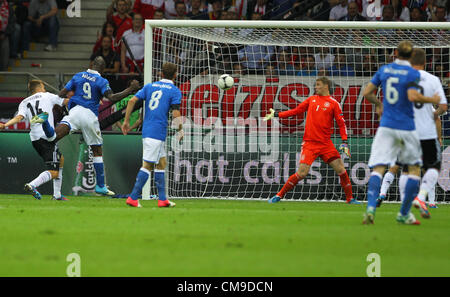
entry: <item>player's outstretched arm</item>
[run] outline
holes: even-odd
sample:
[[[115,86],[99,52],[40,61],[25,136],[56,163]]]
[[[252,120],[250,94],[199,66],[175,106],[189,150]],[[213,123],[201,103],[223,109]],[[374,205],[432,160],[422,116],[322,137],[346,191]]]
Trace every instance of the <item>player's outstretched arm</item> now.
[[[105,92],[104,97],[108,99],[114,103],[121,100],[122,99],[131,94],[133,94],[139,90],[140,86],[138,81],[136,80],[132,80],[129,87],[124,90],[121,92],[113,94],[111,90],[107,90],[109,91]]]
[[[4,124],[0,123],[0,130],[2,130],[9,126],[13,125],[17,123],[18,123],[24,119],[24,116],[20,115],[18,115],[8,121]]]
[[[124,135],[128,135],[127,134],[130,130],[130,116],[133,110],[135,105],[139,99],[135,96],[133,96],[128,102],[125,115],[124,121],[122,125],[122,131]]]
[[[429,103],[435,104],[439,104],[441,99],[437,92],[432,97],[428,97],[421,94],[418,90],[410,88],[410,89],[407,90],[408,99],[412,102]]]

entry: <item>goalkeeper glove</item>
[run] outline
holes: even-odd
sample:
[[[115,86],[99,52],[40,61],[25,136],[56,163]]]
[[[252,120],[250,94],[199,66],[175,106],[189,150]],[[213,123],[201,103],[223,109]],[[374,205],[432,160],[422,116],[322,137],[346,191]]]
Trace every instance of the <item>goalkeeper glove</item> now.
[[[269,109],[270,111],[270,113],[265,116],[263,120],[266,121],[271,120],[275,115],[275,110],[271,108]]]
[[[339,149],[341,153],[345,153],[348,157],[351,157],[350,151],[348,145],[347,141],[345,140],[339,147]]]

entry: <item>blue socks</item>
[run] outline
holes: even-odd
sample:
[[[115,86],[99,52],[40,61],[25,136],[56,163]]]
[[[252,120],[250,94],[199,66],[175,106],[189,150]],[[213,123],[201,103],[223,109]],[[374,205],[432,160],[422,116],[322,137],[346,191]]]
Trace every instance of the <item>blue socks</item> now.
[[[379,195],[382,181],[382,178],[380,174],[376,172],[372,172],[372,173],[368,182],[368,191],[367,196],[368,200],[367,209],[370,207],[376,208],[377,200],[377,199]]]
[[[147,181],[149,177],[150,173],[147,169],[143,168],[141,168],[138,173],[137,175],[135,184],[131,193],[130,196],[133,200],[137,200],[141,195],[143,186],[144,186]]]
[[[155,184],[157,188],[158,192],[159,200],[164,201],[166,200],[165,189],[165,179],[164,174],[165,176],[165,171],[163,170],[155,170],[155,174],[154,172],[155,178]]]
[[[93,160],[93,164],[96,174],[96,179],[97,185],[101,188],[103,188],[105,185],[104,179],[105,181],[104,172],[104,168],[103,159],[100,155],[100,157],[94,157]]]
[[[400,211],[401,215],[404,216],[408,214],[411,208],[413,200],[417,195],[419,191],[420,183],[420,177],[416,176],[409,175],[405,187],[405,195]]]
[[[48,120],[46,120],[42,123],[42,127],[45,134],[47,138],[51,139],[51,138],[55,136],[55,132],[53,128],[49,123]]]

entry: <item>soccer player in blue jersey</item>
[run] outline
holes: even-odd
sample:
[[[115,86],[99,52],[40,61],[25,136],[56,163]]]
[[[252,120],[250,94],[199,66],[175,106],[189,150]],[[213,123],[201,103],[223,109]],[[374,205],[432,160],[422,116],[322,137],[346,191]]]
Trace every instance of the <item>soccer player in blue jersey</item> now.
[[[104,169],[102,153],[102,148],[103,140],[101,134],[98,118],[98,112],[100,101],[103,97],[115,102],[135,92],[139,87],[138,81],[133,81],[128,88],[119,93],[113,94],[111,89],[107,80],[101,76],[105,66],[105,60],[101,57],[96,57],[93,62],[92,69],[75,74],[60,93],[59,96],[64,98],[71,91],[75,92],[68,102],[69,114],[62,119],[62,120],[54,130],[48,123],[47,119],[48,115],[44,113],[39,115],[43,124],[44,131],[49,140],[57,142],[71,131],[81,131],[86,144],[90,146],[94,156],[93,160],[97,184],[95,188],[96,193],[110,196],[115,194],[107,188],[104,181]]]
[[[409,174],[404,190],[405,196],[396,219],[399,223],[416,225],[421,224],[410,211],[411,205],[419,190],[420,178],[420,167],[422,163],[420,141],[415,128],[413,103],[417,102],[438,104],[441,98],[436,94],[432,97],[426,97],[420,93],[418,85],[420,78],[420,74],[417,70],[413,69],[408,61],[413,51],[413,45],[408,41],[401,41],[397,47],[398,57],[393,63],[382,66],[376,73],[363,92],[363,96],[376,106],[378,112],[381,116],[380,124],[373,141],[368,166],[373,169],[368,184],[368,203],[363,222],[365,224],[373,224],[374,220],[377,201],[379,194],[383,175],[388,165],[394,165],[397,158],[400,163],[407,165]],[[377,100],[375,92],[381,84],[384,96],[383,103]]]
[[[182,95],[180,89],[174,85],[173,81],[176,77],[177,73],[177,66],[172,63],[165,63],[162,67],[162,80],[145,85],[134,97],[128,101],[125,118],[122,128],[124,136],[128,133],[130,128],[129,119],[135,104],[140,100],[144,100],[144,116],[142,133],[143,141],[143,163],[138,173],[134,187],[130,195],[126,200],[126,204],[135,207],[141,207],[138,201],[139,196],[152,171],[155,170],[154,174],[155,182],[158,192],[158,207],[174,207],[175,204],[167,199],[165,193],[165,183],[164,172],[166,165],[166,155],[164,147],[167,131],[169,110],[172,110],[173,122],[178,131],[177,138],[180,141],[183,137],[180,108]]]

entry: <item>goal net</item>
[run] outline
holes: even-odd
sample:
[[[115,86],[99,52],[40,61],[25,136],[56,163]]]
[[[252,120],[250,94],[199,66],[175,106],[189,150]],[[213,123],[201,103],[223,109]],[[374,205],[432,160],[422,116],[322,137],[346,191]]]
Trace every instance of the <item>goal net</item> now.
[[[373,106],[362,97],[362,91],[379,67],[395,60],[395,49],[400,40],[411,40],[416,47],[425,48],[427,55],[427,70],[441,79],[448,97],[449,71],[449,23],[348,22],[197,21],[146,20],[145,83],[159,80],[161,65],[166,62],[174,62],[178,67],[178,76],[175,83],[183,92],[182,107],[185,137],[182,143],[177,142],[173,133],[168,136],[167,143],[168,166],[166,170],[168,195],[172,197],[189,198],[240,198],[267,199],[276,194],[298,167],[306,116],[264,122],[263,117],[272,108],[279,111],[293,108],[314,93],[315,80],[322,75],[332,79],[332,96],[341,104],[348,131],[351,158],[342,157],[352,183],[354,196],[365,201],[370,170],[367,165],[373,138],[379,122]],[[318,158],[312,165],[308,176],[284,197],[288,200],[300,199],[332,201],[346,201],[339,182],[339,178],[332,168]],[[450,163],[450,121],[447,114],[442,119],[443,151],[442,170],[436,190],[437,201],[450,200],[444,193],[450,189],[449,177]],[[217,77],[226,73],[234,77],[235,85],[225,92],[217,86]],[[388,192],[388,200],[398,200],[397,178]],[[342,142],[336,125],[332,139],[336,147]]]

